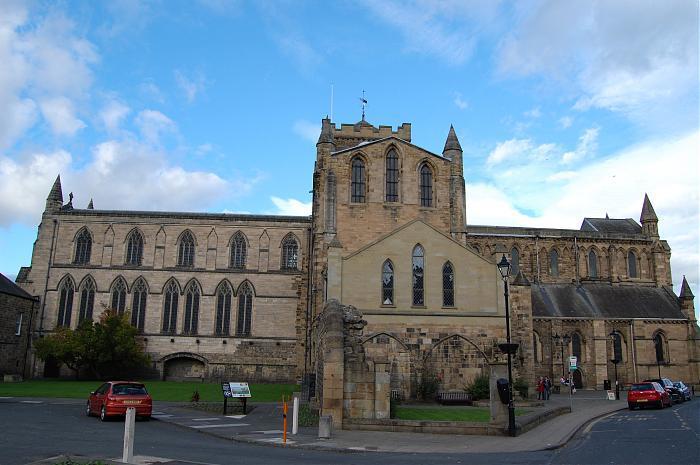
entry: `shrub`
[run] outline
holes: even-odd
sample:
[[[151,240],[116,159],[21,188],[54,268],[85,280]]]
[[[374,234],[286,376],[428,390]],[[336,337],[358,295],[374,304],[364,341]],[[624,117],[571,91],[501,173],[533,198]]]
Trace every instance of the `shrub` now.
[[[433,373],[425,371],[421,377],[420,381],[417,386],[417,392],[418,398],[425,401],[434,399],[435,396],[439,389],[440,381]]]
[[[311,409],[310,405],[308,403],[304,403],[299,405],[299,411],[298,422],[299,426],[308,427],[318,426],[319,418],[318,412]]]
[[[195,390],[192,395],[190,400],[192,401],[190,402],[199,402],[200,400],[200,394],[198,390]]]
[[[514,390],[518,392],[523,399],[527,399],[528,397],[529,387],[527,382],[522,378],[518,378],[514,381],[513,386]]]
[[[489,376],[483,374],[477,376],[470,382],[466,388],[466,391],[472,396],[473,400],[487,399],[490,397]]]

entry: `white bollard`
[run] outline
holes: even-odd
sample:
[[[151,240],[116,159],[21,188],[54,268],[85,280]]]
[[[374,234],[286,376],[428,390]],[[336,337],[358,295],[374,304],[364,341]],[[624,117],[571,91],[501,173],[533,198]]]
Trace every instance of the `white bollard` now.
[[[134,436],[135,426],[135,409],[132,407],[127,409],[126,413],[125,422],[123,453],[122,462],[127,463],[133,463]]]
[[[295,396],[293,400],[293,412],[292,433],[294,435],[296,435],[298,430],[298,426],[299,404],[299,397]]]

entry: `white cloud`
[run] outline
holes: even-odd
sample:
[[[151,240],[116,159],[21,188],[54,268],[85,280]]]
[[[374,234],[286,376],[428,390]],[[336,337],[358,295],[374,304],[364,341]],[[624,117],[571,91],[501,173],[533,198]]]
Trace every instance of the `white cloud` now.
[[[119,101],[112,99],[106,104],[100,112],[99,116],[103,124],[109,133],[114,133],[118,131],[123,121],[130,112],[132,110],[126,105]]]
[[[468,108],[469,104],[466,100],[464,100],[461,93],[455,91],[453,103],[461,110]]]
[[[560,117],[559,122],[561,128],[566,129],[572,126],[573,122],[573,118],[568,116],[565,116],[561,118]]]
[[[545,179],[549,182],[554,182],[570,180],[576,177],[577,173],[574,171],[563,171],[550,175]]]
[[[487,161],[487,165],[494,165],[519,155],[523,155],[532,149],[532,142],[528,139],[512,139],[499,143],[493,151],[489,155]]]
[[[159,111],[148,109],[140,112],[135,118],[135,122],[144,137],[151,143],[158,143],[162,133],[173,132],[176,130],[176,124],[168,117]]]
[[[73,102],[65,97],[56,97],[40,101],[40,107],[43,115],[49,124],[53,133],[57,135],[62,135],[73,136],[77,131],[86,127],[85,123],[76,117]]]
[[[580,137],[578,145],[574,151],[570,151],[563,154],[561,162],[564,164],[570,164],[590,156],[594,155],[597,150],[597,141],[599,132],[599,128],[595,127],[587,129]]]
[[[298,135],[304,139],[315,144],[318,140],[320,134],[321,128],[320,124],[311,122],[306,120],[296,120],[293,126],[293,131]]]
[[[176,69],[175,74],[175,79],[178,86],[185,96],[185,97],[190,104],[196,99],[197,95],[201,93],[205,88],[206,84],[204,76],[200,73],[196,73],[193,77],[188,77],[180,71]]]
[[[595,107],[621,112],[636,120],[651,122],[663,121],[662,116],[683,110],[692,112],[692,120],[697,127],[697,106],[687,107],[688,98],[697,101],[698,89],[698,22],[697,1],[664,2],[608,1],[600,2],[543,0],[534,7],[530,4],[517,6],[519,10],[515,16],[520,19],[500,44],[497,61],[501,73],[520,75],[539,75],[558,82],[574,95],[575,107],[580,110]]]
[[[526,116],[532,118],[538,118],[542,115],[540,107],[535,107],[530,110],[524,112],[524,116]]]
[[[204,143],[206,144],[201,144],[197,146],[194,153],[198,156],[203,156],[213,151],[214,149],[213,145],[209,143]]]
[[[284,199],[273,196],[270,199],[278,210],[274,214],[282,215],[301,216],[306,216],[311,215],[312,204],[311,202],[305,203],[292,198]]]

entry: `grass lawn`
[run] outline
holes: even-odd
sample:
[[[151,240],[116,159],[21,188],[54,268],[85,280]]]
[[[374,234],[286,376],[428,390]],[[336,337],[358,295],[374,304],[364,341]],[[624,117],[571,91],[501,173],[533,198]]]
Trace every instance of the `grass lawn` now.
[[[18,383],[0,383],[0,396],[25,397],[87,398],[89,394],[103,383],[99,381],[39,380],[31,380]],[[159,381],[143,381],[154,400],[167,401],[190,401],[195,390],[199,391],[201,401],[223,401],[222,391],[220,383],[175,382]],[[250,388],[252,396],[251,402],[267,402],[280,401],[283,395],[290,396],[293,391],[301,389],[295,384],[251,384]]]
[[[396,419],[407,420],[447,421],[480,422],[488,422],[490,419],[490,412],[488,408],[480,407],[446,407],[424,408],[417,408],[396,406]],[[515,414],[520,415],[529,412],[524,409],[516,409]]]

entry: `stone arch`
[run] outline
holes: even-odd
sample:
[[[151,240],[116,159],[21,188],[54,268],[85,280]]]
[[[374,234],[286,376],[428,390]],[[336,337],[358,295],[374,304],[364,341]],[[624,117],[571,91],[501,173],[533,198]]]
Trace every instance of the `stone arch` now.
[[[209,361],[201,355],[189,352],[177,352],[162,357],[159,362],[162,364],[162,379],[172,381],[200,381],[207,377]]]
[[[413,396],[415,392],[415,386],[413,381],[415,378],[415,361],[408,346],[400,339],[396,335],[386,332],[379,332],[366,337],[360,342],[368,359],[385,361],[389,363],[390,371],[390,386],[393,396],[405,399]]]
[[[488,356],[471,340],[461,334],[451,334],[436,341],[424,354],[422,358],[423,375],[431,373],[437,377],[443,390],[457,389],[462,390],[477,376],[488,373],[487,367],[491,364]]]

